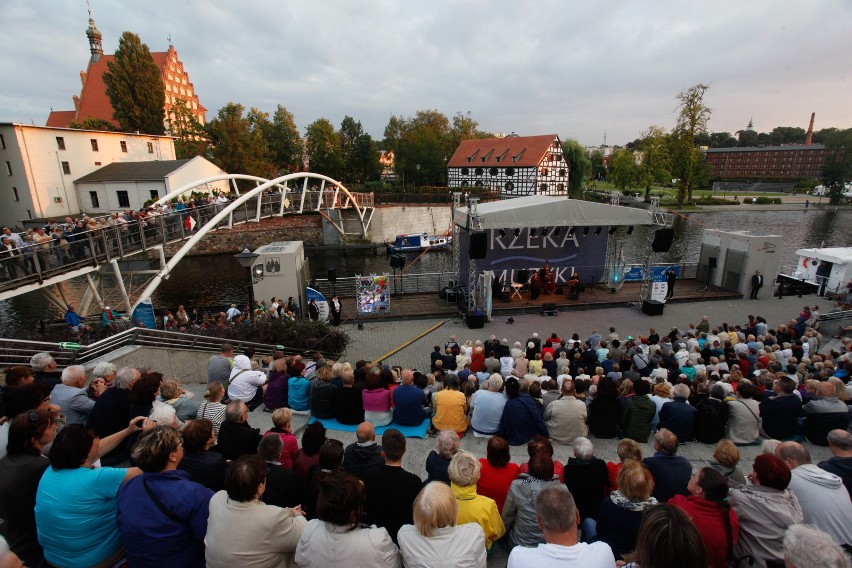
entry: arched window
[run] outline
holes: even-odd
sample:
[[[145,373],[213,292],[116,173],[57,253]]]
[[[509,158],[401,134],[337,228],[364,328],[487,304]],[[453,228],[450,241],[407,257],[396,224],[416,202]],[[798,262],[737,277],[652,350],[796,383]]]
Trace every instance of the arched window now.
[[[510,181],[509,181],[505,183],[505,187],[504,185],[506,191],[514,191],[514,183]]]
[[[476,176],[480,176],[483,174],[483,170],[481,167],[477,167],[475,170],[475,174]]]
[[[498,168],[496,167],[492,167],[491,169],[490,167],[490,172],[489,172],[491,176],[496,176],[498,173]]]
[[[560,192],[564,192],[564,185],[563,183],[559,183],[557,186],[557,190]]]
[[[510,177],[514,176],[515,170],[515,168],[513,167],[507,167],[505,170],[505,174]]]

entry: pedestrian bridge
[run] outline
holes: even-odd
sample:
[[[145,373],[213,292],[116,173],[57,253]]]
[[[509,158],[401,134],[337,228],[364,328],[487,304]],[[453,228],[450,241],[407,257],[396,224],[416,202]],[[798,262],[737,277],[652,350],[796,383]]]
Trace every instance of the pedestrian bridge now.
[[[108,216],[101,219],[98,228],[73,235],[66,246],[54,241],[43,249],[29,243],[18,257],[0,257],[3,271],[15,276],[0,283],[0,301],[35,291],[45,291],[48,299],[64,311],[66,303],[61,287],[62,282],[75,278],[86,278],[89,288],[78,312],[85,313],[84,305],[93,301],[104,305],[94,278],[110,270],[115,274],[125,307],[129,310],[135,302],[148,298],[156,287],[149,284],[133,304],[125,290],[119,262],[147,252],[159,252],[160,270],[143,270],[135,272],[153,274],[152,281],[159,283],[180,260],[209,232],[246,223],[256,223],[265,218],[312,212],[320,213],[341,235],[366,236],[374,213],[374,197],[372,193],[352,193],[336,180],[316,173],[302,172],[282,176],[271,180],[242,174],[226,174],[197,180],[172,191],[154,204],[162,204],[194,190],[207,194],[210,183],[227,180],[236,189],[236,180],[249,180],[257,185],[227,202],[198,207],[191,204],[183,211],[132,218],[126,223],[107,223]],[[162,246],[180,242],[184,243],[172,258],[166,261]],[[349,220],[344,224],[344,211]],[[52,293],[54,286],[59,294]]]

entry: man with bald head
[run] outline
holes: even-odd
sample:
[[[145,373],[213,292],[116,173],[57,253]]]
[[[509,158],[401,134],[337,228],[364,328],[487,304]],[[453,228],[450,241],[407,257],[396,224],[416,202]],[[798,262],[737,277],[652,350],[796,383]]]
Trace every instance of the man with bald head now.
[[[86,424],[88,417],[95,405],[95,401],[89,398],[85,390],[87,378],[85,368],[79,365],[72,365],[63,370],[61,377],[61,383],[55,387],[51,393],[51,400],[60,407],[61,411],[66,417],[66,425],[77,424]],[[93,384],[93,388],[99,396],[108,387],[103,383]]]
[[[363,422],[357,427],[356,434],[357,441],[344,449],[344,462],[343,466],[346,471],[362,479],[374,473],[384,465],[384,459],[381,446],[376,443],[376,435],[374,425],[369,422]]]
[[[827,436],[830,431],[836,429],[847,430],[850,422],[849,411],[847,405],[837,397],[834,385],[826,381],[818,383],[815,398],[802,406],[802,413],[805,417],[802,428],[802,432],[806,439],[815,445],[828,446]]]
[[[395,424],[406,426],[415,426],[420,425],[423,421],[431,416],[431,411],[426,408],[425,392],[413,385],[414,381],[413,371],[409,369],[404,369],[401,374],[401,385],[393,390],[392,395],[394,406],[394,413],[393,420]]]
[[[776,449],[776,455],[786,463],[792,474],[789,486],[796,496],[801,506],[805,523],[814,525],[830,534],[839,545],[852,545],[852,503],[840,477],[824,470],[811,463],[811,457],[807,449],[797,442],[782,442]]]
[[[827,438],[831,452],[833,457],[828,460],[819,463],[818,466],[824,470],[839,476],[842,480],[852,498],[852,434],[845,430],[836,429],[829,432]]]

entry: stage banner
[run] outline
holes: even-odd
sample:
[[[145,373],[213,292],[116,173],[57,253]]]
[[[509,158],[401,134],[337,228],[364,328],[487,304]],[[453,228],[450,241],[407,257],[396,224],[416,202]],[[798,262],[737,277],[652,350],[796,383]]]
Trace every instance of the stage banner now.
[[[132,314],[131,319],[133,325],[150,329],[157,329],[155,311],[151,299],[149,298],[141,301]]]
[[[389,277],[386,273],[380,275],[356,276],[356,306],[357,314],[377,314],[381,312],[390,310],[390,296],[388,288]]]
[[[537,227],[519,229],[517,237],[512,229],[504,230],[505,236],[501,237],[497,229],[487,230],[487,251],[484,259],[477,260],[478,272],[491,271],[505,286],[518,281],[518,270],[539,270],[547,264],[554,276],[554,282],[557,287],[565,286],[573,273],[577,271],[583,284],[598,282],[604,275],[608,234],[608,226],[602,226],[600,231],[596,231],[597,227],[590,227],[588,235],[583,236],[584,227],[576,227],[574,234],[569,235],[570,227],[550,228],[546,236],[542,236],[542,229]],[[460,234],[461,258],[460,277],[463,283],[467,282],[469,234],[462,230]]]
[[[330,313],[329,303],[323,294],[314,288],[308,287],[306,289],[306,295],[307,303],[314,299],[319,309],[319,321],[327,321]],[[307,305],[303,311],[305,315],[309,315]]]
[[[679,280],[680,278],[680,265],[668,265],[664,266],[655,266],[651,267],[653,275],[652,281],[665,281],[665,272],[670,268],[674,269]],[[641,266],[633,266],[624,276],[624,281],[642,281],[642,270]]]

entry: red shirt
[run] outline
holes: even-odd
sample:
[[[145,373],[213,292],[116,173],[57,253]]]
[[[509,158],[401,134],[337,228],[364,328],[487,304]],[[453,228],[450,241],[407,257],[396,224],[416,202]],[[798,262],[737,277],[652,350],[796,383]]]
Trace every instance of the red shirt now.
[[[557,460],[553,460],[554,466],[554,476],[557,477],[560,483],[564,483],[564,467],[562,463]],[[529,462],[525,462],[519,466],[520,470],[520,473],[529,473]]]
[[[498,506],[498,510],[502,513],[504,503],[512,482],[517,478],[520,472],[519,466],[513,463],[509,463],[500,469],[493,466],[484,458],[480,458],[481,468],[481,475],[477,485],[477,494],[488,497],[494,500]]]
[[[607,468],[609,483],[610,488],[614,491],[618,489],[617,477],[623,465],[623,462],[616,463],[612,462],[607,462]]]
[[[483,352],[478,352],[474,351],[471,356],[470,371],[473,373],[481,372],[484,368],[484,363],[485,357]]]
[[[710,564],[712,568],[728,568],[728,539],[722,506],[701,497],[676,495],[667,502],[684,510],[692,520],[705,543]],[[732,546],[736,544],[738,536],[738,521],[734,509],[728,508],[728,515],[731,528]]]

